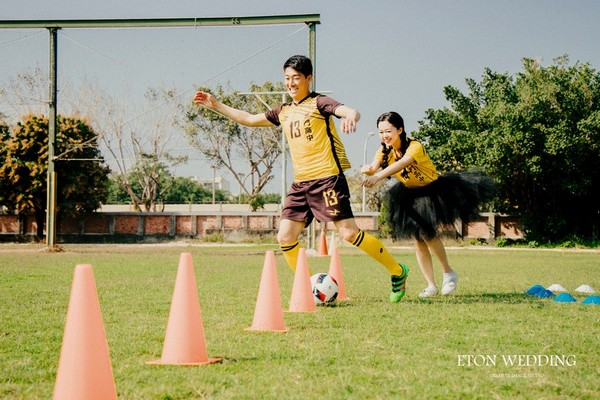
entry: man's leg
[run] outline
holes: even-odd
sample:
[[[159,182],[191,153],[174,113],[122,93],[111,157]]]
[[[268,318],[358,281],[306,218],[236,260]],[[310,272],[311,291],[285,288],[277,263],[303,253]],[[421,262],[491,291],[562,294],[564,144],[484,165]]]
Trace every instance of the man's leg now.
[[[362,250],[381,264],[387,269],[391,275],[403,275],[403,268],[392,256],[381,241],[378,238],[363,231],[358,228],[353,218],[334,222],[335,225],[343,239],[351,243]]]
[[[286,219],[281,219],[277,236],[277,239],[286,261],[290,269],[295,273],[300,246],[298,240],[300,235],[306,224],[302,221],[297,221]]]
[[[381,264],[388,270],[391,276],[392,284],[392,292],[389,299],[393,302],[399,302],[405,293],[405,283],[408,272],[408,266],[400,264],[395,260],[381,241],[374,236],[367,233],[359,229],[356,224],[354,218],[334,222],[342,238],[351,243],[362,250]]]

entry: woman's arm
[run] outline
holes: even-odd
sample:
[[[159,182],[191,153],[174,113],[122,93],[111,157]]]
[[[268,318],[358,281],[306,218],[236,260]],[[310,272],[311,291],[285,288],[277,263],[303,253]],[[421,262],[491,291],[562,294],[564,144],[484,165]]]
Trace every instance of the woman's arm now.
[[[371,187],[381,180],[386,178],[400,171],[415,162],[414,158],[408,155],[404,155],[401,159],[391,164],[385,169],[374,174],[364,179],[362,185],[366,187]]]
[[[371,176],[377,172],[381,165],[381,161],[379,159],[376,154],[371,164],[363,165],[361,168],[361,173],[362,173],[368,176]]]

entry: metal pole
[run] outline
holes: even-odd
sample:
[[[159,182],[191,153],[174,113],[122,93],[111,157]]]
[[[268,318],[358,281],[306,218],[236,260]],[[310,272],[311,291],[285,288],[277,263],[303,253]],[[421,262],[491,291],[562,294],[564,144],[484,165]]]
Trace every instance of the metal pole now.
[[[283,208],[287,191],[287,178],[286,180],[287,168],[286,141],[286,137],[285,133],[283,129],[281,129],[282,136],[281,137],[282,166],[281,191],[281,197],[280,201]],[[285,103],[286,97],[285,92],[282,96],[282,104]]]
[[[317,59],[316,54],[316,24],[310,22],[309,27],[309,57],[312,61],[313,67],[313,78],[310,87],[311,91],[315,91],[317,87],[316,84]],[[316,223],[312,223],[309,228],[307,237],[308,245],[307,247],[310,249],[314,249],[316,246]]]
[[[46,244],[48,248],[52,250],[56,244],[56,203],[57,199],[56,186],[57,179],[55,169],[55,152],[57,124],[57,32],[59,28],[49,28],[50,37],[49,50],[50,55],[49,64],[49,105],[48,128],[49,132],[48,147],[47,195],[46,224]]]
[[[216,176],[216,166],[214,166],[212,167],[213,171],[212,188],[212,202],[213,206],[215,204],[216,196],[215,184]]]
[[[364,145],[364,150],[363,165],[367,165],[367,145],[369,140],[374,134],[374,132],[369,132],[368,135],[365,140]],[[362,212],[364,213],[366,210],[366,189],[363,185],[362,190]]]
[[[283,15],[239,17],[177,18],[133,19],[88,19],[46,20],[0,20],[0,28],[16,28],[20,29],[33,28],[92,28],[147,27],[151,28],[164,27],[182,27],[186,26],[195,27],[250,25],[295,24],[301,23],[310,24],[316,24],[320,23],[320,14],[302,14],[298,15]]]
[[[243,187],[243,179],[245,174],[240,172],[237,174],[239,178],[239,186],[240,184],[239,191],[238,200],[238,204],[241,204],[241,198]]]
[[[313,78],[311,84],[311,91],[315,91],[317,86],[316,85],[316,72],[317,68],[316,49],[316,23],[309,23],[309,57],[312,61],[313,67]]]

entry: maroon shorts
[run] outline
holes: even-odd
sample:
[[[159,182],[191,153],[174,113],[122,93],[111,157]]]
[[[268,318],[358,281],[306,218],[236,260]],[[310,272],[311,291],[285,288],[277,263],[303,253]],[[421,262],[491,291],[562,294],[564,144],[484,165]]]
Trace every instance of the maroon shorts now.
[[[294,182],[291,186],[290,190],[286,197],[283,209],[281,214],[281,218],[297,221],[304,221],[307,227],[315,217],[319,222],[336,221],[351,218],[353,217],[350,201],[350,192],[346,178],[343,174],[304,182]]]

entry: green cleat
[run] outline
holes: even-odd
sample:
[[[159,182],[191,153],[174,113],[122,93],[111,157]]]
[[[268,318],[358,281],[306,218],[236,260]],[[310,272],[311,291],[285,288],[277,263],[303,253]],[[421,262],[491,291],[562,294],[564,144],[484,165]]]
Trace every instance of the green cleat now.
[[[405,285],[407,277],[409,272],[409,268],[404,264],[400,264],[403,270],[402,275],[391,275],[392,288],[392,292],[390,294],[390,302],[395,303],[400,302],[403,297],[404,297],[405,293]]]

